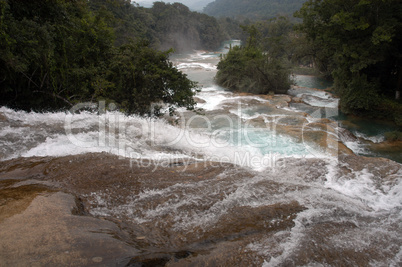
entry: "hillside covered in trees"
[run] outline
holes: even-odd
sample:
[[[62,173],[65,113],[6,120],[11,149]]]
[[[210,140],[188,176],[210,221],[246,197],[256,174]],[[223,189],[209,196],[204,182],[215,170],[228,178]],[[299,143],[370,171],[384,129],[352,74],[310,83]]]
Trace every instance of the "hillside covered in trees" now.
[[[286,15],[290,16],[296,11],[301,8],[302,4],[307,0],[216,0],[213,2],[208,4],[204,9],[204,13],[212,16],[219,17],[228,17],[232,18],[243,19],[247,18],[254,21],[268,19],[276,17],[278,15]]]
[[[0,105],[27,110],[59,109],[72,106],[76,103],[103,100],[116,103],[123,112],[143,114],[147,113],[152,103],[169,103],[171,112],[176,105],[192,109],[195,103],[193,99],[195,84],[169,62],[169,54],[172,50],[160,53],[160,49],[190,50],[197,48],[212,49],[220,45],[223,38],[215,19],[204,14],[192,12],[182,4],[167,4],[157,1],[152,8],[148,9],[131,4],[129,0],[77,0],[73,1],[61,0],[42,0],[30,1],[0,0]]]
[[[143,8],[128,0],[90,0],[88,3],[92,11],[101,14],[102,16],[115,31],[117,44],[121,44],[130,39],[140,40],[141,39],[148,39],[153,47],[164,50],[172,48],[178,51],[191,51],[194,49],[214,49],[220,45],[223,40],[223,35],[215,18],[206,15],[201,13],[191,11],[188,7],[180,3],[175,3],[171,4],[160,1],[156,1],[151,8]]]

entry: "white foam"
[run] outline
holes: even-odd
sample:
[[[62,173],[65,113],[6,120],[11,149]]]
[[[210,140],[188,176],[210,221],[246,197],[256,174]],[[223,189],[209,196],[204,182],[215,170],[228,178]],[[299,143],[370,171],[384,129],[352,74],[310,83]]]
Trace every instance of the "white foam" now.
[[[366,205],[375,211],[387,210],[391,210],[395,208],[400,208],[402,205],[402,171],[399,171],[399,179],[397,179],[394,185],[390,186],[383,184],[379,184],[376,182],[376,178],[374,174],[365,169],[353,172],[351,177],[337,175],[336,172],[337,165],[333,163],[328,165],[328,169],[327,180],[325,184],[326,187],[337,191],[347,196],[360,200],[365,205]]]
[[[181,63],[177,65],[177,69],[181,70],[190,69],[203,69],[208,71],[212,71],[217,69],[217,68],[214,64],[210,63],[200,63],[196,62],[198,63]]]
[[[152,120],[135,116],[126,116],[118,112],[108,112],[102,115],[86,112],[82,114],[66,114],[62,112],[49,114],[50,119],[46,119],[47,114],[40,114],[8,111],[12,117],[24,122],[25,127],[19,127],[30,134],[30,143],[25,145],[26,135],[17,135],[12,139],[15,145],[10,144],[11,149],[16,149],[6,158],[41,156],[63,156],[97,152],[105,152],[125,157],[166,161],[179,158],[200,158],[204,160],[220,162],[228,162],[258,170],[263,170],[272,166],[272,161],[281,157],[302,156],[310,156],[310,151],[304,149],[304,145],[294,143],[288,138],[276,135],[261,129],[248,128],[236,129],[190,129],[185,125],[173,126],[168,124],[163,120]],[[18,128],[8,126],[4,128],[4,132],[0,130],[0,136],[7,140],[7,134]],[[30,117],[39,117],[46,122],[47,126],[36,129],[40,119],[30,121]],[[56,124],[58,131],[52,133],[52,122]],[[63,131],[65,126],[69,126]]]
[[[373,142],[374,143],[380,143],[385,141],[385,136],[383,134],[379,134],[374,136],[369,136],[363,133],[359,132],[356,132],[354,133],[356,137]]]
[[[368,154],[368,150],[367,150],[366,146],[358,141],[347,141],[343,143],[356,154],[359,155],[361,155]]]
[[[311,106],[320,107],[333,108],[337,108],[339,105],[339,99],[335,99],[331,98],[324,99],[322,98],[305,95],[303,97],[303,102]]]
[[[305,87],[295,87],[289,90],[288,89],[288,94],[294,96],[299,97],[303,97],[303,95],[309,95],[318,97],[324,99],[329,99],[334,98],[327,92],[322,90],[309,88]]]
[[[203,103],[199,103],[198,102],[197,107],[201,108],[205,110],[214,110],[222,108],[220,106],[220,105],[223,101],[227,99],[227,97],[222,94],[218,94],[211,94],[207,95],[205,94],[201,94],[197,96],[207,102]]]
[[[53,125],[56,123],[64,123],[65,112],[47,112],[39,113],[35,112],[15,111],[9,108],[2,106],[4,107],[0,107],[0,112],[4,114],[9,120],[14,121],[20,122],[24,125],[33,125],[38,124]]]

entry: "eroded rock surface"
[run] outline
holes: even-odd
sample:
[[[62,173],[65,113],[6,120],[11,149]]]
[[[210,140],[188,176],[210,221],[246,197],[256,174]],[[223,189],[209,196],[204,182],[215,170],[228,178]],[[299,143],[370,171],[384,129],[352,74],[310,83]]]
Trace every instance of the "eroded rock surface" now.
[[[364,266],[373,262],[391,263],[396,261],[397,249],[402,243],[395,233],[399,232],[397,213],[388,213],[384,211],[372,216],[376,206],[375,202],[368,205],[349,194],[344,195],[336,190],[345,183],[359,181],[360,175],[371,174],[373,190],[378,190],[378,197],[397,186],[402,175],[400,165],[389,160],[346,155],[340,156],[336,165],[319,159],[281,159],[275,168],[261,172],[255,172],[226,163],[200,162],[183,159],[164,166],[156,162],[140,162],[102,153],[54,158],[21,158],[3,162],[0,171],[0,226],[1,266],[20,265],[26,266],[59,265],[151,266],[238,265],[259,266],[266,262],[281,262],[288,265],[303,265],[315,262],[326,264],[342,265],[348,263]],[[377,230],[382,227],[381,243]],[[369,236],[362,243],[362,232]],[[386,216],[388,221],[385,225],[382,216]]]

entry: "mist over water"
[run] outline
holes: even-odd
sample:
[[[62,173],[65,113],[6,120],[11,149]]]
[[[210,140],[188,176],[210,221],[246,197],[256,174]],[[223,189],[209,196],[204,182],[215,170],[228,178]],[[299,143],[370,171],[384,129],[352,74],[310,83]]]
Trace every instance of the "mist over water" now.
[[[290,103],[291,96],[269,97],[232,93],[216,85],[213,80],[220,54],[228,50],[225,43],[222,50],[217,52],[197,51],[191,54],[175,55],[172,59],[176,66],[203,87],[197,97],[198,107],[204,109],[200,115],[180,109],[174,118],[154,119],[124,115],[116,111],[102,113],[83,111],[74,115],[67,112],[42,113],[15,111],[5,107],[0,107],[0,113],[5,119],[0,121],[0,155],[3,161],[25,157],[59,157],[97,152],[120,156],[139,168],[153,161],[152,171],[178,163],[184,166],[181,174],[175,175],[169,170],[165,177],[154,177],[150,171],[149,180],[143,179],[141,190],[123,191],[117,187],[95,189],[83,196],[90,203],[89,211],[92,216],[121,219],[138,234],[146,236],[148,241],[140,245],[144,251],[188,251],[193,256],[167,264],[181,266],[214,264],[245,264],[255,266],[345,266],[349,265],[372,266],[400,266],[402,258],[402,170],[401,165],[390,160],[359,157],[344,150],[337,123],[329,120],[336,115],[338,100],[326,92],[306,88],[292,89],[288,94],[302,99],[301,103]],[[194,176],[191,169],[194,164],[207,172],[202,176]],[[97,103],[96,109],[102,108],[102,103]]]

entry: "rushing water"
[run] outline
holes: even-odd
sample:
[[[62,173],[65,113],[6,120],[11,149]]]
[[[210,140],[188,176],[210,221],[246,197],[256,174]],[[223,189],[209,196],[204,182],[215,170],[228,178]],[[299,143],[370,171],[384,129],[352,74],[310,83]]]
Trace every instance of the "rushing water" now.
[[[350,131],[356,138],[347,142],[345,144],[357,154],[365,156],[378,157],[385,157],[396,161],[402,164],[402,148],[389,146],[379,148],[374,145],[385,141],[385,133],[399,130],[394,123],[382,120],[376,120],[358,117],[350,115],[346,115],[337,110],[331,118],[339,122],[340,126]],[[291,103],[290,106],[311,114],[317,111],[319,107],[325,107],[338,109],[339,99],[333,98],[329,92],[323,91],[324,89],[328,90],[333,85],[332,82],[319,77],[304,75],[295,75],[294,78],[297,86],[302,87],[295,90],[288,91],[292,95],[301,97],[304,103]]]
[[[152,170],[163,169],[162,175],[150,172],[146,179],[138,181],[117,171],[108,178],[116,184],[106,189],[97,184],[80,196],[88,202],[90,215],[118,219],[131,231],[146,238],[126,242],[147,253],[176,253],[174,260],[168,259],[165,264],[175,266],[196,266],[201,265],[238,266],[400,266],[402,262],[402,170],[400,164],[384,159],[358,157],[343,147],[338,125],[327,119],[337,116],[337,99],[325,92],[306,88],[293,89],[288,94],[300,98],[300,103],[290,103],[291,96],[259,96],[230,93],[212,82],[220,54],[228,50],[224,48],[218,53],[199,51],[189,55],[177,55],[173,59],[177,67],[202,86],[201,92],[197,95],[198,107],[204,109],[200,115],[180,109],[175,118],[153,119],[124,115],[118,112],[103,112],[102,102],[95,105],[100,112],[83,111],[73,115],[67,112],[45,113],[23,112],[1,107],[0,134],[1,158],[9,164],[21,157],[59,157],[96,152],[117,155],[141,168],[152,162]],[[74,159],[47,169],[70,168],[69,175],[62,171],[52,179],[62,182],[74,173]],[[178,163],[184,166],[184,172],[178,173],[164,169]],[[195,175],[191,168],[195,164],[205,164],[204,173]],[[220,162],[217,168],[211,168],[211,162]],[[179,258],[177,251],[186,255]]]

